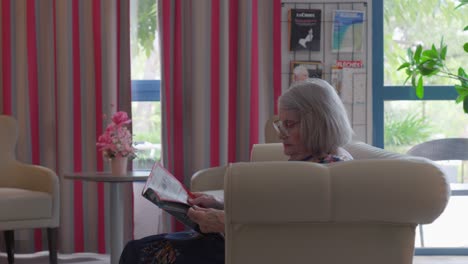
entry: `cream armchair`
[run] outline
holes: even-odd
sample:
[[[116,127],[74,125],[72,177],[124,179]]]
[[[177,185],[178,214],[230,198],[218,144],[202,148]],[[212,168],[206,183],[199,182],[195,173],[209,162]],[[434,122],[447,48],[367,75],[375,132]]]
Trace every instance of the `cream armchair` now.
[[[57,228],[59,225],[59,209],[60,205],[59,186],[59,180],[55,172],[45,167],[26,164],[20,162],[15,159],[15,150],[17,138],[17,126],[16,121],[11,117],[0,114],[0,224],[0,230],[4,230],[8,260],[9,263],[14,263],[14,230],[20,229],[39,228],[47,228],[49,252],[50,252],[50,263],[57,263]]]
[[[305,162],[288,162],[282,152],[282,144],[262,144],[254,146],[250,160],[257,162],[234,163],[224,168],[209,169],[195,174],[191,186],[207,188],[212,190],[220,187],[220,174],[224,174],[224,180],[226,247],[226,263],[232,264],[243,263],[314,263],[407,264],[412,263],[414,247],[415,229],[417,224],[433,222],[443,211],[449,199],[449,188],[442,171],[429,160],[391,153],[362,143],[352,143],[344,148],[356,159],[352,161],[323,165]]]
[[[191,177],[191,190],[194,191],[219,190],[224,188],[224,175],[226,170],[226,166],[217,167],[204,169],[197,172]],[[389,152],[369,145],[362,142],[352,142],[340,150],[344,154],[349,153],[355,159],[405,159],[410,156]],[[250,160],[251,162],[268,161],[285,161],[289,158],[283,154],[283,148],[281,143],[269,143],[267,144],[255,144],[252,149]]]

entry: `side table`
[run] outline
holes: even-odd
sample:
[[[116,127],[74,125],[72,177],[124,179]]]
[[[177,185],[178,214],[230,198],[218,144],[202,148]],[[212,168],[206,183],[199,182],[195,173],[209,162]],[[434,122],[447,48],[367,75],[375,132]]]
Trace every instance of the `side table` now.
[[[121,192],[118,184],[139,181],[146,181],[151,171],[131,171],[124,175],[120,176],[114,175],[110,172],[94,172],[68,173],[64,174],[64,179],[98,182],[105,182],[110,183],[110,212],[112,221],[110,221],[110,248],[111,264],[117,264],[119,261],[120,255],[123,250],[124,244],[125,242],[123,237],[124,223],[123,209],[120,205],[124,203],[124,198]]]

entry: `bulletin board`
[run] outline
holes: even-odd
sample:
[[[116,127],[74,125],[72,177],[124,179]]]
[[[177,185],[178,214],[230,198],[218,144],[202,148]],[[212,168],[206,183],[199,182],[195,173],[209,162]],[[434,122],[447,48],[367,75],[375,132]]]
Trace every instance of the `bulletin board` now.
[[[314,1],[292,2],[285,0],[282,4],[281,18],[282,50],[282,91],[286,90],[294,80],[294,70],[296,66],[301,65],[308,71],[310,77],[321,78],[328,81],[335,87],[343,102],[346,109],[355,134],[355,140],[371,143],[370,114],[371,106],[369,64],[370,60],[369,47],[368,21],[369,9],[367,1],[318,2]]]

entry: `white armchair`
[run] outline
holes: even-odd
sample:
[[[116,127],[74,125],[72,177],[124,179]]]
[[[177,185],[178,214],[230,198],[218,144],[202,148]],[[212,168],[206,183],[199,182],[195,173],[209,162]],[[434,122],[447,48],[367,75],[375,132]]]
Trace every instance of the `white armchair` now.
[[[358,142],[354,142],[344,147],[356,160],[325,165],[305,162],[288,162],[283,154],[281,144],[262,144],[254,146],[250,160],[257,162],[234,163],[224,168],[209,169],[195,174],[192,182],[192,186],[213,190],[219,187],[220,172],[224,171],[225,222],[226,238],[226,263],[232,264],[267,263],[312,263],[408,264],[412,263],[414,249],[415,229],[419,223],[432,223],[443,211],[448,201],[450,190],[442,171],[429,160],[393,153]],[[210,177],[213,185],[208,185]]]
[[[17,139],[17,127],[16,120],[8,116],[0,115],[0,213],[0,230],[4,230],[8,260],[9,263],[14,263],[14,230],[20,229],[39,228],[47,228],[50,263],[57,263],[57,231],[59,224],[59,209],[60,205],[59,186],[59,180],[57,174],[46,167],[26,164],[17,161],[15,157],[15,150]]]

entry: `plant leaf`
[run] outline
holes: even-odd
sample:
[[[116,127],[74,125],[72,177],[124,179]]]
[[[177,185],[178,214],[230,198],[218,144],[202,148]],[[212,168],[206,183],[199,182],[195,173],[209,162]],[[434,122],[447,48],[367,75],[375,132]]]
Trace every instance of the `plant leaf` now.
[[[430,58],[439,58],[439,54],[438,54],[437,50],[436,50],[430,49],[432,50],[426,50],[422,52],[423,56]]]
[[[457,9],[467,4],[468,4],[468,0],[460,0],[459,2],[461,3],[459,5],[454,8]]]
[[[465,52],[467,52],[468,54],[468,42],[466,43],[465,43],[463,47]]]
[[[409,68],[408,67],[405,71],[405,73],[409,76],[407,77],[411,77],[411,76],[413,73],[413,71]]]
[[[459,67],[458,70],[458,74],[459,76],[467,78],[468,76],[462,67]]]
[[[397,70],[398,71],[404,68],[406,68],[410,66],[410,63],[408,62],[403,63],[402,66],[401,64]]]
[[[408,74],[407,78],[405,79],[404,83],[405,85],[410,78],[411,78],[411,74]]]
[[[463,104],[463,108],[465,113],[468,114],[468,97],[467,95],[464,99]]]
[[[462,67],[459,67],[458,72],[458,78],[463,86],[468,88],[468,76]]]
[[[438,73],[440,69],[440,67],[437,60],[433,59],[428,59],[420,64],[418,67],[418,69],[423,76],[430,76],[434,75]]]
[[[445,60],[447,52],[447,47],[446,45],[442,47],[441,46],[440,56],[442,60]]]
[[[408,58],[411,63],[414,63],[413,52],[410,47],[409,49],[408,47],[407,52],[407,54]]]
[[[468,30],[468,26],[467,25],[464,29],[464,31],[467,31]]]
[[[420,75],[416,89],[416,96],[420,99],[422,99],[424,96],[423,78],[422,76],[421,76]]]
[[[416,83],[416,79],[418,74],[417,73],[413,73],[411,77],[411,83],[414,88],[418,87],[417,86]]]
[[[414,60],[417,62],[415,63],[419,63],[421,55],[422,50],[422,46],[420,45],[418,45],[416,50],[414,54]]]
[[[466,96],[467,98],[468,94],[468,87],[464,87],[460,85],[456,85],[454,86],[458,94],[459,94],[457,98],[456,97],[456,102],[457,104],[463,101]]]

